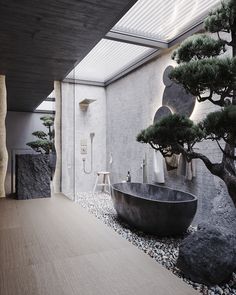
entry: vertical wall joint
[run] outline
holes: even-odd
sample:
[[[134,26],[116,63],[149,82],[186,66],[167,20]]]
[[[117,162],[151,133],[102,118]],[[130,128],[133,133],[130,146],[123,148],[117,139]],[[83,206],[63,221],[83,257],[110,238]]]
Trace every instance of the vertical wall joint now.
[[[54,81],[55,101],[55,119],[54,123],[55,137],[55,146],[57,157],[56,168],[53,180],[53,183],[54,193],[57,193],[61,192],[61,102],[62,104],[61,95],[61,82],[59,81]]]
[[[6,88],[5,77],[6,76],[0,75],[0,144],[0,193],[0,197],[5,197],[5,180],[6,176],[8,159],[8,155],[6,147],[6,129],[5,122],[7,110],[7,97]]]

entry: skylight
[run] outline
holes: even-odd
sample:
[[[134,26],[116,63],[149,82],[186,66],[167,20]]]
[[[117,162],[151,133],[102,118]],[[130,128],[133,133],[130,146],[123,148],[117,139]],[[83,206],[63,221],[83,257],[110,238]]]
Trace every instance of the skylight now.
[[[43,101],[36,109],[37,112],[54,112],[55,110],[55,102],[53,101]]]
[[[219,0],[170,0],[166,1],[160,0],[139,0],[111,30],[137,36],[163,41],[170,41],[185,31],[201,21],[206,16],[210,9],[220,2]]]
[[[220,0],[145,0],[139,0],[120,20],[110,31],[88,54],[75,68],[66,78],[80,80],[81,83],[87,83],[96,85],[96,83],[107,84],[150,59],[161,53],[160,48],[167,48],[174,45],[185,33],[191,34],[200,30],[202,22],[211,9],[215,8],[220,2]]]
[[[49,113],[53,113],[55,110],[55,93],[53,90],[49,95],[46,100],[45,100],[37,107],[35,111],[38,112]]]
[[[114,41],[102,39],[89,53],[78,65],[75,69],[75,74],[73,70],[66,78],[75,79],[86,80],[100,82],[104,82],[108,80],[121,71],[124,70],[136,61],[145,56],[153,52],[153,49],[147,47],[134,45],[121,42]]]

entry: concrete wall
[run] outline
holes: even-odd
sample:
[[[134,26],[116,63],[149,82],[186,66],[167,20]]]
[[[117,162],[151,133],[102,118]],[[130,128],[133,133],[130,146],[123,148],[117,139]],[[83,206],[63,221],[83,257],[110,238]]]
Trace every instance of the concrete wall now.
[[[148,164],[148,182],[151,183],[153,179],[153,150],[146,145],[136,142],[136,135],[143,129],[152,124],[155,112],[161,105],[163,92],[165,87],[162,80],[164,70],[169,65],[175,65],[175,62],[171,60],[171,51],[155,60],[108,86],[106,90],[107,98],[107,159],[112,152],[113,160],[112,166],[107,162],[108,169],[111,173],[113,183],[122,181],[125,177],[129,169],[131,172],[132,181],[142,181],[142,171],[140,168],[145,152],[147,154]],[[175,188],[194,193],[199,197],[199,204],[196,222],[211,219],[220,223],[235,220],[235,209],[231,205],[225,186],[219,179],[211,174],[200,160],[197,160],[197,177],[190,181],[186,180],[183,176],[177,176],[176,170],[169,172],[165,171],[165,185]],[[199,151],[203,152],[213,160],[219,160],[221,153],[216,144],[210,141],[202,143],[198,145]],[[194,111],[191,117],[194,121],[199,121],[209,112],[215,110],[215,106],[208,102],[200,103],[196,103]]]
[[[143,129],[152,124],[156,110],[162,105],[162,97],[165,86],[163,82],[163,73],[167,66],[176,64],[171,58],[172,51],[166,54],[134,71],[105,88],[92,86],[86,86],[63,83],[62,88],[62,191],[73,200],[75,193],[92,190],[94,184],[96,171],[105,169],[111,172],[111,179],[113,183],[125,180],[128,171],[131,171],[131,178],[133,182],[142,182],[143,178],[141,166],[143,159],[147,156],[147,174],[149,183],[153,183],[153,150],[147,145],[136,142],[136,135]],[[196,177],[190,181],[183,176],[178,176],[176,170],[165,172],[165,185],[174,188],[190,192],[198,196],[199,200],[198,210],[195,223],[206,220],[216,223],[232,222],[236,220],[236,215],[224,183],[210,173],[200,160],[196,160]],[[83,156],[80,152],[80,140],[87,140],[88,152],[86,156],[86,169],[90,168],[90,141],[89,136],[90,132],[95,132],[94,145],[94,166],[93,173],[88,175],[84,173],[82,162]],[[197,122],[205,117],[207,113],[216,110],[215,106],[209,102],[196,103],[191,119]],[[215,143],[210,141],[199,144],[197,148],[215,161],[220,161],[221,152]],[[85,98],[96,99],[88,108],[86,112],[80,111],[79,102]]]
[[[74,192],[79,192],[92,191],[95,182],[96,172],[99,171],[105,170],[106,166],[106,102],[105,89],[101,87],[77,85],[66,83],[62,83],[62,192],[72,199],[74,198]],[[90,153],[91,149],[90,133],[94,132],[95,136],[93,142],[93,169],[90,174],[86,174],[83,169],[83,163],[82,159],[86,158],[85,165],[86,171],[90,173],[91,163],[91,157]],[[86,111],[81,110],[79,102],[86,98],[96,100],[95,102],[91,103]],[[81,154],[81,142],[87,144],[87,154]]]
[[[7,148],[9,157],[6,181],[5,182],[6,194],[11,194],[11,174],[14,170],[14,167],[12,167],[13,160],[12,155],[14,153],[31,153],[34,151],[29,147],[25,144],[30,141],[35,140],[35,138],[32,134],[32,132],[39,130],[47,131],[46,127],[42,125],[40,117],[46,114],[35,113],[21,112],[7,112],[6,121],[6,132]]]
[[[156,62],[152,62],[133,72],[123,78],[108,86],[106,90],[107,96],[107,152],[113,154],[113,161],[112,165],[107,164],[112,173],[112,183],[124,180],[128,170],[131,171],[132,181],[138,182],[142,181],[142,172],[141,165],[146,153],[149,160],[148,162],[151,166],[153,151],[149,146],[136,142],[136,136],[141,130],[152,124],[156,110],[162,105],[162,95],[165,87],[162,81],[162,75],[166,67],[174,62],[170,58],[170,52],[160,58]],[[152,182],[152,170],[148,168],[148,181]]]

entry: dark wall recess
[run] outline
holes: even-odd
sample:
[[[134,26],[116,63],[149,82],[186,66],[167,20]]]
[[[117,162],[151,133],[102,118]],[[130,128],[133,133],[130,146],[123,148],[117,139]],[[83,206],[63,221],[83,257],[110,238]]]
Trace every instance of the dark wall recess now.
[[[195,105],[196,99],[194,96],[189,93],[187,93],[183,86],[174,82],[173,81],[169,79],[169,74],[173,68],[172,66],[168,66],[165,70],[163,76],[163,82],[166,86],[164,90],[162,101],[162,106],[156,111],[153,122],[155,123],[157,122],[164,117],[169,115],[172,113],[183,115],[190,117],[193,111]]]

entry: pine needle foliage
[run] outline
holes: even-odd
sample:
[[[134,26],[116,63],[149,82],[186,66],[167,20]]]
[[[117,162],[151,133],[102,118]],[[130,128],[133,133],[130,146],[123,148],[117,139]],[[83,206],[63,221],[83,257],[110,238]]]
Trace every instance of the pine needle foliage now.
[[[42,116],[40,119],[45,127],[47,127],[48,131],[47,133],[43,131],[36,131],[32,133],[37,139],[37,140],[29,142],[25,145],[27,145],[37,152],[37,153],[48,154],[53,151],[54,151],[54,131],[53,127],[54,123],[54,117],[52,116],[46,115],[48,116]]]
[[[209,101],[220,108],[218,110],[209,114],[200,123],[196,124],[186,117],[175,114],[169,116],[141,131],[137,136],[137,141],[149,144],[155,149],[160,151],[165,158],[175,153],[182,153],[188,162],[194,159],[201,159],[211,173],[221,178],[225,182],[229,193],[236,207],[236,169],[235,164],[236,158],[235,154],[236,142],[236,0],[229,0],[221,3],[219,7],[209,13],[205,21],[205,28],[208,33],[194,35],[185,40],[174,52],[172,57],[178,64],[171,72],[169,76],[171,80],[182,85],[186,90],[197,98],[198,102]],[[196,151],[195,145],[204,140],[210,140],[215,142],[222,153],[222,160],[218,163],[214,163],[205,155]],[[233,53],[230,58],[230,54],[224,55],[226,50]]]

